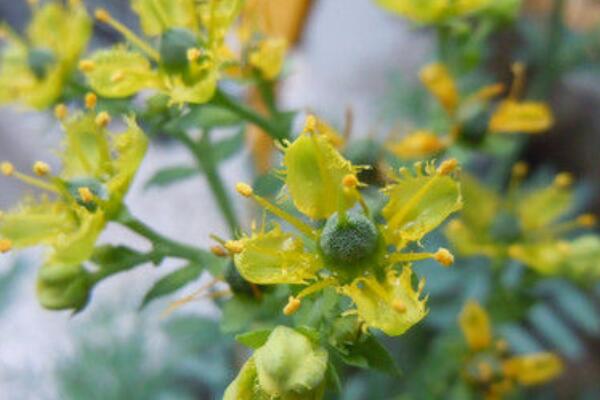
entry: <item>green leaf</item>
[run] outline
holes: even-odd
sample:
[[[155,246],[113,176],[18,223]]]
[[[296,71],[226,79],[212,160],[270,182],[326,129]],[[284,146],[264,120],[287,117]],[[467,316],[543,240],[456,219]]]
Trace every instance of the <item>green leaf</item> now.
[[[151,289],[145,295],[140,308],[144,308],[147,304],[156,299],[172,293],[181,288],[188,283],[198,278],[204,267],[198,264],[190,264],[169,274],[168,274],[155,283]]]
[[[102,274],[106,276],[119,272],[127,270],[145,262],[149,261],[147,255],[134,250],[125,246],[120,246],[104,245],[96,248],[92,256],[91,260],[101,267]]]
[[[531,311],[529,317],[532,323],[547,340],[563,354],[567,357],[574,360],[579,359],[584,355],[584,350],[583,345],[571,329],[567,326],[565,322],[558,318],[554,312],[547,305],[541,304],[537,304]]]
[[[339,375],[335,366],[331,361],[329,361],[327,370],[326,375],[327,386],[331,388],[337,393],[341,393],[342,389],[342,384]]]
[[[176,183],[194,176],[200,173],[200,171],[197,167],[183,166],[174,166],[168,167],[159,170],[144,184],[144,189],[148,189],[152,187],[164,187]]]
[[[201,128],[202,129],[212,129],[218,127],[228,127],[238,125],[243,122],[237,114],[224,108],[218,106],[205,104],[206,105],[192,106],[190,111],[179,118],[171,122],[167,128],[169,130],[176,127],[184,130]]]
[[[238,342],[245,346],[255,350],[263,346],[267,341],[269,336],[272,331],[271,329],[263,329],[237,335],[235,338]]]
[[[227,138],[217,141],[213,145],[215,154],[214,155],[216,161],[218,162],[223,161],[233,156],[239,152],[243,148],[245,140],[245,129],[240,129],[237,133]]]
[[[359,342],[351,346],[348,346],[348,354],[338,353],[346,364],[361,368],[378,370],[378,371],[394,375],[399,375],[400,371],[394,360],[385,347],[379,341],[375,336],[369,335]]]

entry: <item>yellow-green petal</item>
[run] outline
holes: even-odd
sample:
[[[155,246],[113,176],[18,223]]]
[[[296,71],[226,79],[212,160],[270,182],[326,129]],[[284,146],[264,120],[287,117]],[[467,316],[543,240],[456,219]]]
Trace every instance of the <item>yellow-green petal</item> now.
[[[234,256],[234,262],[241,275],[248,281],[258,284],[302,284],[315,277],[316,272],[321,268],[320,258],[315,254],[305,251],[302,240],[289,233],[283,232],[278,225],[269,231],[254,232],[251,236],[240,239],[243,250]]]
[[[285,182],[293,203],[298,210],[313,219],[323,219],[327,218],[340,209],[347,209],[353,206],[356,201],[354,194],[344,190],[343,180],[346,175],[355,174],[356,170],[330,143],[326,135],[314,134],[303,134],[286,148],[283,163],[286,175]]]
[[[554,123],[554,118],[551,110],[545,103],[535,102],[519,102],[511,100],[506,100],[501,103],[490,119],[489,128],[492,133],[529,133],[531,134],[542,133],[550,129]]]
[[[466,341],[471,350],[478,351],[488,348],[492,342],[492,332],[488,314],[477,302],[471,300],[466,303],[459,317],[460,326]]]
[[[172,103],[177,104],[191,103],[198,104],[202,104],[207,102],[212,99],[216,90],[218,81],[218,72],[214,69],[211,68],[194,78],[193,82],[189,84],[184,83],[179,77],[173,77],[166,85],[166,92],[169,96]]]
[[[381,330],[389,336],[396,336],[402,334],[425,317],[427,313],[426,306],[426,299],[420,299],[421,291],[413,289],[412,278],[412,271],[410,267],[404,266],[401,274],[389,269],[383,282],[378,281],[374,276],[358,278],[351,284],[343,287],[341,291],[352,299],[356,305],[360,319],[364,321],[368,326]]]
[[[390,198],[382,212],[387,222],[384,232],[389,243],[402,247],[408,242],[420,240],[424,236],[443,222],[448,216],[462,207],[462,201],[459,183],[452,176],[438,174],[432,164],[425,165],[425,172],[422,164],[416,164],[416,174],[412,174],[407,170],[401,170],[401,175],[397,178],[397,182],[385,188],[384,193]]]
[[[142,31],[149,36],[157,36],[172,28],[186,28],[193,30],[197,30],[196,7],[194,0],[180,0],[176,1],[168,0],[132,0],[132,9],[139,15]]]
[[[250,357],[238,374],[236,378],[227,388],[224,394],[223,400],[270,400],[270,397],[259,388],[257,380],[257,374],[255,362],[253,357]]]
[[[266,80],[272,80],[278,77],[283,67],[284,62],[287,49],[287,41],[283,38],[267,38],[259,43],[256,50],[251,53],[249,57],[250,64],[257,69]]]
[[[150,62],[141,54],[137,52],[129,50],[121,46],[110,49],[102,50],[95,53],[90,59],[93,66],[84,72],[93,90],[104,97],[117,98],[130,96],[138,92],[143,89],[152,88],[157,88],[161,86],[159,78],[156,72],[152,70]]]
[[[527,192],[518,198],[517,209],[517,213],[522,222],[524,230],[534,230],[543,228],[554,222],[564,215],[570,210],[573,200],[573,195],[572,190],[555,185],[551,185],[547,187]]]
[[[52,243],[52,251],[49,257],[48,262],[54,265],[71,265],[80,264],[88,260],[92,254],[98,237],[104,228],[107,222],[103,212],[99,210],[93,213],[89,212],[82,207],[77,208],[78,220],[77,227],[70,232],[60,233]]]
[[[503,363],[503,369],[505,374],[516,380],[523,385],[535,385],[544,383],[553,379],[559,375],[563,369],[563,364],[561,360],[557,355],[548,352],[512,357]]]

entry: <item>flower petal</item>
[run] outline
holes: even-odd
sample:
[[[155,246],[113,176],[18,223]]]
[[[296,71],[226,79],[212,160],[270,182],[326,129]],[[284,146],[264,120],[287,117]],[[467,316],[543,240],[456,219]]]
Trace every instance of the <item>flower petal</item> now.
[[[546,104],[538,102],[519,102],[511,100],[507,100],[502,102],[492,116],[490,120],[489,128],[492,133],[528,133],[533,134],[538,133],[542,133],[550,129],[554,123],[554,118],[551,110]]]
[[[559,357],[552,353],[545,352],[528,355],[513,357],[504,362],[503,368],[506,375],[510,376],[517,380],[521,385],[535,385],[543,383],[553,379],[561,373],[563,369],[563,364]]]
[[[459,318],[459,322],[464,336],[470,349],[476,351],[482,350],[489,347],[492,342],[492,333],[488,313],[476,302],[470,299],[464,306]]]
[[[195,0],[180,0],[176,1],[168,0],[132,0],[132,9],[139,15],[142,31],[149,36],[157,36],[172,28],[187,28],[193,30],[198,28],[196,17]]]
[[[399,276],[395,270],[389,270],[386,275],[385,281],[381,282],[372,276],[357,279],[349,285],[343,287],[341,291],[346,295],[352,298],[357,307],[359,318],[365,321],[368,326],[378,329],[391,336],[397,336],[402,334],[425,317],[427,313],[426,306],[426,299],[419,299],[421,292],[413,288],[412,280],[412,269],[406,265]]]
[[[446,145],[439,136],[429,131],[420,130],[422,131],[416,131],[405,136],[398,142],[389,144],[388,147],[391,152],[402,159],[419,159],[431,157],[446,147]]]
[[[570,209],[574,199],[572,190],[554,185],[532,191],[526,193],[519,198],[517,206],[517,213],[522,222],[524,230],[534,230],[543,228],[554,222],[567,213]]]
[[[440,63],[432,63],[423,68],[420,73],[421,80],[430,92],[437,98],[440,103],[449,114],[453,114],[458,106],[459,99],[459,95],[454,78],[446,67]]]
[[[305,251],[302,241],[291,234],[282,231],[279,226],[275,226],[271,231],[254,233],[249,237],[240,239],[242,251],[234,256],[235,264],[241,274],[246,280],[258,284],[303,284],[308,280],[314,278],[316,273],[321,267],[320,259],[317,255]]]

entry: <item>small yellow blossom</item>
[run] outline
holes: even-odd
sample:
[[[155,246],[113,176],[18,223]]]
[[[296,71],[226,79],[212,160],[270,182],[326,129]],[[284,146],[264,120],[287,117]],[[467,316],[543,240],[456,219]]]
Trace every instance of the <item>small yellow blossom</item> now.
[[[85,105],[85,107],[88,109],[92,109],[96,107],[97,101],[97,97],[94,93],[90,92],[85,95],[85,101],[84,99]]]
[[[111,119],[110,115],[106,112],[102,112],[97,115],[95,119],[95,123],[100,127],[105,127],[110,123]]]
[[[33,168],[32,168],[34,173],[39,176],[45,176],[49,174],[51,170],[49,165],[47,163],[40,161],[38,161],[34,163]]]
[[[447,112],[451,115],[455,112],[459,102],[459,95],[454,78],[443,64],[439,63],[434,63],[428,65],[421,70],[420,75],[421,80],[428,89],[438,100]]]
[[[12,176],[15,170],[14,166],[12,163],[8,162],[2,162],[0,165],[0,170],[4,176]]]
[[[253,194],[253,190],[251,186],[245,183],[236,183],[236,189],[238,193],[245,197],[249,197]]]

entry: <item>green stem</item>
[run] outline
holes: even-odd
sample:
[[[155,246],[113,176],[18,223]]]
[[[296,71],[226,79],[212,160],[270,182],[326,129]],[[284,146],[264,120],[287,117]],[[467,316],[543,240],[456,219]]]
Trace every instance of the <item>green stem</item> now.
[[[549,20],[547,36],[548,40],[545,51],[545,56],[540,65],[541,71],[539,80],[534,94],[540,97],[547,97],[552,85],[560,75],[559,55],[562,49],[563,33],[563,19],[566,1],[564,0],[554,0],[553,8]]]
[[[179,139],[191,152],[199,166],[205,174],[206,178],[221,212],[226,221],[231,234],[235,233],[239,226],[236,215],[229,196],[224,186],[223,181],[218,172],[216,163],[214,157],[214,149],[210,140],[210,136],[209,132],[204,132],[198,144],[186,133],[182,131],[179,131],[174,133]]]
[[[205,254],[203,250],[170,239],[157,232],[146,224],[130,214],[128,210],[123,210],[118,219],[119,222],[134,232],[148,239],[153,245],[153,251],[145,255],[147,258],[142,261],[147,261],[159,259],[166,257],[174,257],[196,262],[202,262]]]
[[[213,98],[213,102],[231,111],[239,116],[243,119],[255,125],[261,129],[274,139],[281,141],[288,136],[287,132],[283,132],[278,126],[271,121],[254,110],[237,101],[233,98],[222,91],[218,90]]]

